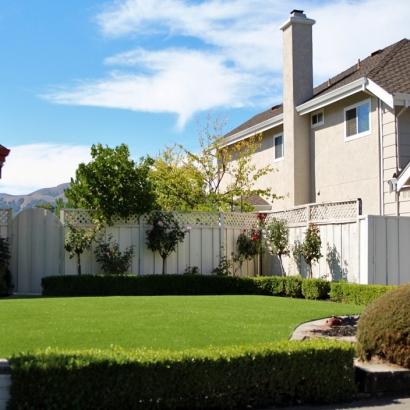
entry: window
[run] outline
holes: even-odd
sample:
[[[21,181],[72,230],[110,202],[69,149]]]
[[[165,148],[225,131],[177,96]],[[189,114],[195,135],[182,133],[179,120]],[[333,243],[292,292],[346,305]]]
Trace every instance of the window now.
[[[370,134],[370,99],[365,101],[346,108],[345,111],[345,140],[348,140],[364,136]]]
[[[284,149],[283,138],[283,134],[276,134],[278,135],[274,135],[274,161],[278,161],[283,159],[284,157]]]
[[[324,124],[324,114],[323,110],[322,110],[311,115],[311,128],[313,128],[321,125]]]

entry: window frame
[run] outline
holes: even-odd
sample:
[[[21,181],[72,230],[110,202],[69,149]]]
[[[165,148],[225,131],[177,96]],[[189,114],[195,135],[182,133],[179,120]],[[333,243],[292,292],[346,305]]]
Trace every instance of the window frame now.
[[[321,109],[316,111],[312,113],[311,114],[311,128],[315,128],[324,124],[324,109]],[[322,115],[322,119],[321,121],[314,124],[312,123],[313,119],[313,116],[318,115],[321,113]]]
[[[371,134],[372,130],[371,123],[371,98],[364,100],[344,108],[343,116],[344,128],[344,141],[347,142],[366,136]],[[346,115],[347,111],[351,110],[355,108],[356,108],[356,122],[358,118],[357,113],[358,106],[359,107],[366,104],[369,104],[369,129],[365,131],[358,133],[355,134],[351,136],[347,136],[347,124]],[[358,127],[358,123],[356,123],[357,129]]]
[[[282,132],[274,135],[273,136],[273,161],[276,162],[283,161],[284,159],[284,133]],[[282,137],[282,156],[277,158],[276,157],[276,147],[275,142],[278,137]]]

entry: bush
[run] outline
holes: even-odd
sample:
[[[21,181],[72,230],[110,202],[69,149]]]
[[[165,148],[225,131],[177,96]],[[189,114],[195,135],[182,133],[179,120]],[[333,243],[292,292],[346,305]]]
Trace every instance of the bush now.
[[[366,306],[368,305],[390,290],[394,288],[394,286],[375,285],[369,285],[349,284],[342,281],[336,283],[331,283],[330,298],[334,301],[349,304],[361,305]]]
[[[305,403],[328,403],[349,400],[356,392],[353,361],[354,350],[351,345],[335,341],[311,340],[302,343],[286,341],[249,346],[212,347],[202,350],[187,350],[182,352],[114,349],[107,351],[96,350],[78,351],[62,351],[54,349],[21,354],[10,359],[12,372],[11,399],[9,403],[9,410],[53,408],[64,409],[174,409],[251,407]]]
[[[372,356],[377,355],[403,367],[410,368],[410,283],[396,287],[376,300],[365,309],[358,323],[357,342],[357,349],[359,356],[363,359],[370,359]]]
[[[302,277],[299,275],[295,276],[288,276],[284,282],[285,286],[285,296],[299,298],[303,297],[302,296]]]
[[[330,282],[325,280],[319,279],[306,279],[302,281],[302,292],[303,296],[307,299],[324,299],[328,298],[328,295],[330,291]]]
[[[10,251],[10,247],[9,238],[4,238],[0,236],[0,296],[9,296],[13,293],[12,289],[14,288],[14,284],[11,272],[9,267],[11,255]]]
[[[109,233],[107,242],[103,239],[103,235],[101,235],[97,242],[98,244],[94,252],[96,257],[96,261],[101,265],[101,267],[106,274],[127,274],[131,266],[132,260],[134,253],[134,245],[127,247],[123,253],[119,251],[119,245],[116,241],[112,239],[112,235]]]

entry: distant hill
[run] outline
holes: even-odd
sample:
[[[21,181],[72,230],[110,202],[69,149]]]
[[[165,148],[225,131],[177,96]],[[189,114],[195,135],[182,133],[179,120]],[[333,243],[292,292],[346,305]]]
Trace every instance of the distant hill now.
[[[48,202],[54,204],[57,198],[61,198],[65,201],[66,199],[64,195],[64,189],[69,188],[70,183],[64,183],[55,187],[47,188],[43,188],[33,192],[27,195],[11,195],[4,193],[0,193],[0,208],[13,208],[15,214],[16,214],[24,209],[32,208],[36,206],[35,205]]]

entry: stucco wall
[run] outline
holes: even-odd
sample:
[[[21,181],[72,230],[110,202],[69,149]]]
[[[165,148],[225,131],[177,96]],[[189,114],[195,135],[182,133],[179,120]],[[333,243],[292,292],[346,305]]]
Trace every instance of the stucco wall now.
[[[363,214],[371,214],[378,215],[380,211],[379,162],[378,111],[376,97],[371,99],[371,134],[358,138],[345,141],[344,108],[371,98],[365,93],[359,93],[324,108],[324,124],[315,128],[311,129],[311,146],[310,150],[311,160],[311,202],[319,202],[335,201],[362,198]]]

